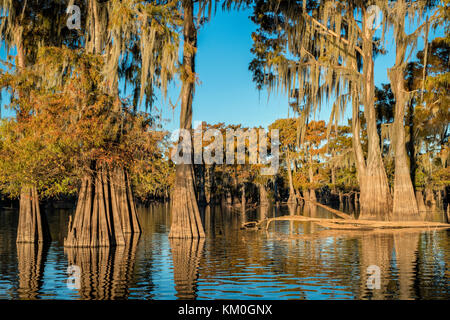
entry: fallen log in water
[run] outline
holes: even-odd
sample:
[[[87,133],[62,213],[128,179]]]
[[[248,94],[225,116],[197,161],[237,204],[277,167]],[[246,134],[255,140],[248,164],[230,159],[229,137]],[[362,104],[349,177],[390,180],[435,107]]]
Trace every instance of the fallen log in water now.
[[[307,201],[317,206],[321,207],[334,214],[344,219],[348,219],[350,220],[354,219],[354,217],[338,210],[331,208],[318,202],[312,200],[306,199],[300,196],[297,197],[305,201]]]
[[[331,229],[352,230],[362,230],[385,229],[419,228],[450,228],[450,224],[445,223],[422,221],[383,221],[361,220],[330,219],[320,218],[314,218],[302,216],[281,216],[283,217],[268,218],[266,226],[266,231],[272,221],[292,220],[297,221],[310,221]]]
[[[281,233],[277,232],[271,233],[270,238],[282,241],[303,240],[314,240],[327,238],[331,237],[340,238],[359,238],[364,237],[370,235],[391,235],[406,234],[426,232],[435,229],[425,228],[404,228],[402,229],[381,229],[365,230],[361,229],[353,230],[349,230],[325,229],[311,233],[303,234],[289,234]]]

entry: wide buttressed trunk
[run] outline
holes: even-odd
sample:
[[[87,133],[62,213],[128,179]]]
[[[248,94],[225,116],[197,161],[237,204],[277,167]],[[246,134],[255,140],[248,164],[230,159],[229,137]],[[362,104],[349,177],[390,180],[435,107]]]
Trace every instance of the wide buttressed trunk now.
[[[83,178],[74,219],[69,221],[69,230],[64,242],[65,247],[90,247],[123,245],[127,242],[125,235],[130,233],[139,234],[141,230],[137,215],[135,204],[132,196],[130,183],[127,174],[123,168],[108,169],[107,167],[99,166],[94,166],[94,170]]]
[[[380,140],[377,129],[376,122],[375,101],[373,47],[373,31],[366,25],[363,40],[363,73],[364,77],[363,86],[363,93],[364,113],[366,120],[367,128],[368,150],[367,160],[364,167],[360,146],[354,145],[357,149],[356,151],[358,178],[360,185],[360,195],[361,212],[360,219],[367,219],[386,220],[391,209],[392,202],[390,192],[388,181],[382,158],[380,144]],[[355,105],[353,115],[359,113],[359,109]],[[357,138],[359,142],[359,132],[356,132]]]
[[[193,238],[204,237],[205,235],[202,223],[200,218],[200,214],[195,196],[192,165],[183,164],[176,167],[176,177],[175,184],[172,196],[171,210],[172,218],[171,228],[169,236],[171,238]]]
[[[45,214],[41,214],[39,206],[39,197],[35,186],[30,187],[23,187],[21,191],[20,198],[19,220],[18,225],[16,243],[34,243],[51,241],[51,239],[48,224]]]
[[[388,71],[392,90],[396,100],[395,108],[394,131],[393,141],[395,156],[395,174],[394,185],[393,208],[393,219],[398,220],[420,220],[420,217],[413,186],[411,179],[408,157],[406,150],[406,143],[404,121],[407,101],[408,99],[404,83],[404,60],[407,44],[399,37],[396,46],[396,65]]]
[[[200,238],[205,237],[203,226],[200,217],[194,186],[194,173],[192,164],[183,163],[185,164],[177,164],[175,183],[172,195],[171,217],[172,220],[169,238]],[[183,1],[184,19],[183,31],[184,35],[183,62],[182,68],[183,70],[182,79],[180,125],[180,129],[191,131],[192,127],[192,107],[195,77],[195,55],[197,43],[197,31],[194,23],[193,2],[192,0]]]
[[[368,165],[363,175],[360,180],[360,219],[379,220],[388,220],[388,214],[391,210],[392,202],[386,174],[381,158],[374,161],[368,162]]]

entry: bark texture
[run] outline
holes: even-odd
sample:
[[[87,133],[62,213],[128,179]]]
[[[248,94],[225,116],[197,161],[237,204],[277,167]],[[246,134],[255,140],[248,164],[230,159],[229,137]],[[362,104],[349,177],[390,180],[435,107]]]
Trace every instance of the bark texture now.
[[[353,149],[355,154],[356,166],[360,188],[360,219],[386,220],[391,209],[392,203],[387,177],[382,159],[380,144],[380,139],[377,130],[376,121],[375,102],[373,47],[373,31],[370,26],[365,23],[369,19],[363,19],[363,27],[364,33],[362,39],[363,77],[362,88],[357,84],[352,86],[352,115]],[[366,125],[368,144],[368,150],[367,159],[365,159],[360,139],[361,127],[360,129],[359,106],[360,102],[358,93],[362,93],[362,102],[364,106],[364,114],[366,121]],[[356,71],[358,70],[356,58],[351,59],[351,67]]]
[[[397,30],[396,35],[396,62],[393,68],[390,69],[388,73],[390,79],[392,91],[395,97],[396,102],[395,106],[394,133],[393,141],[395,154],[395,173],[393,203],[393,219],[398,220],[420,220],[418,207],[410,174],[410,169],[408,164],[409,160],[406,150],[406,143],[404,121],[407,103],[409,95],[405,88],[404,73],[406,66],[405,62],[406,50],[408,43],[402,30]],[[403,23],[400,21],[398,29],[403,29]]]
[[[172,218],[171,228],[169,238],[200,238],[205,237],[204,229],[200,217],[194,185],[194,174],[192,164],[178,164],[176,170],[176,175],[172,198],[171,214]],[[195,60],[197,41],[197,31],[194,23],[193,10],[193,0],[184,0],[182,4],[184,12],[184,21],[183,30],[184,36],[183,63],[182,67],[185,73],[182,76],[181,103],[180,128],[191,131],[192,127],[192,107],[195,78]]]
[[[195,196],[194,187],[192,166],[190,165],[182,164],[177,166],[176,173],[176,177],[171,207],[172,215],[172,222],[169,237],[172,238],[192,238],[205,237],[203,226],[200,218],[200,214]]]
[[[418,207],[419,212],[426,212],[427,210],[427,209],[424,202],[423,195],[421,191],[416,191],[416,199]]]
[[[291,164],[289,152],[288,151],[287,160],[287,167],[289,183],[289,193],[288,204],[292,204],[297,203],[297,200],[294,187],[293,185],[293,181],[291,169]]]
[[[140,233],[141,229],[138,220],[135,204],[132,196],[130,183],[126,173],[122,168],[109,169],[99,166],[92,171],[92,174],[86,175],[83,179],[74,218],[70,217],[68,234],[64,242],[65,247],[93,247],[104,246],[125,245],[125,234],[132,233]]]
[[[309,194],[309,200],[312,201],[317,201],[316,194],[314,189],[310,189]]]
[[[266,205],[268,205],[268,195],[264,185],[262,184],[258,184],[259,192],[260,204],[261,206]]]
[[[36,187],[23,187],[21,191],[20,198],[19,220],[18,225],[16,243],[34,243],[51,241],[48,223],[44,213],[42,215],[39,207],[39,199]]]

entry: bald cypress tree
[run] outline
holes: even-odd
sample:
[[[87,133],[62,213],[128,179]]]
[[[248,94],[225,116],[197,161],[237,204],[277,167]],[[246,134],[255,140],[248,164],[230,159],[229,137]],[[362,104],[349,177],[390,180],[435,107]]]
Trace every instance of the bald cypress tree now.
[[[389,24],[393,29],[396,49],[395,53],[395,63],[393,67],[389,69],[388,74],[391,84],[392,91],[395,97],[395,107],[393,128],[390,141],[394,144],[395,166],[394,193],[393,198],[393,211],[394,219],[403,220],[419,220],[420,218],[409,167],[409,159],[406,148],[406,138],[405,121],[407,106],[413,97],[413,92],[407,90],[405,78],[408,62],[408,50],[414,50],[420,37],[424,35],[426,44],[425,53],[425,62],[427,58],[428,34],[430,26],[437,17],[438,10],[431,17],[425,17],[433,5],[433,1],[425,0],[398,0],[386,12]],[[409,33],[406,31],[410,29],[414,29]]]
[[[353,147],[360,188],[361,217],[369,219],[384,219],[391,210],[392,202],[387,178],[383,163],[376,123],[376,116],[374,102],[374,55],[377,51],[377,45],[374,38],[373,13],[369,9],[370,4],[377,4],[383,7],[383,1],[352,1],[342,2],[329,0],[317,1],[276,1],[267,0],[256,2],[255,11],[252,19],[260,28],[253,34],[254,44],[252,51],[256,55],[249,68],[254,72],[254,79],[260,88],[265,87],[272,89],[282,88],[289,96],[295,91],[300,102],[297,110],[301,114],[298,130],[298,144],[303,142],[306,120],[327,100],[334,96],[335,100],[331,111],[330,122],[340,120],[347,105],[352,105],[352,121]],[[360,117],[360,108],[362,104],[366,125],[368,144],[368,153],[364,154],[360,137],[362,132]]]
[[[200,238],[205,236],[202,223],[201,223],[197,200],[194,187],[194,173],[192,163],[185,163],[181,164],[177,164],[175,183],[171,198],[171,207],[172,223],[169,238]],[[197,46],[197,27],[194,21],[194,0],[182,0],[183,20],[183,33],[184,41],[181,77],[182,84],[181,93],[180,129],[191,132],[192,128],[192,107],[196,77],[195,70],[195,61]]]
[[[212,8],[215,2],[210,0],[201,1],[187,0],[180,0],[183,17],[182,29],[184,39],[182,63],[180,67],[180,78],[182,82],[181,95],[180,129],[191,131],[192,127],[193,100],[197,76],[195,72],[195,63],[197,47],[197,35],[201,20],[196,17],[206,20],[210,17]],[[198,206],[198,200],[195,193],[194,172],[192,163],[186,163],[182,164],[177,164],[175,182],[171,197],[171,218],[172,220],[169,238],[201,238],[205,237],[205,232],[200,217]],[[197,4],[197,14],[193,13]]]
[[[6,85],[17,97],[18,104],[16,110],[17,122],[25,121],[30,115],[30,109],[20,104],[29,101],[28,93],[21,84],[25,81],[27,69],[32,69],[39,51],[43,46],[57,46],[63,43],[69,43],[74,39],[66,37],[67,30],[63,30],[61,26],[65,23],[65,7],[60,1],[43,1],[31,0],[27,1],[17,0],[1,0],[0,5],[2,16],[0,27],[0,36],[8,58],[15,70],[16,86],[11,87],[10,83]],[[39,210],[39,196],[36,186],[32,183],[23,183],[20,195],[20,206],[17,242],[26,242],[30,243],[48,241],[50,237],[46,220]],[[12,51],[16,51],[16,56],[12,57]]]
[[[155,88],[159,87],[166,91],[167,84],[176,70],[178,40],[175,27],[177,23],[177,9],[173,2],[157,1],[144,2],[135,0],[122,1],[112,0],[105,3],[95,0],[87,0],[84,14],[86,18],[83,31],[84,41],[84,50],[89,54],[100,56],[103,61],[103,83],[100,89],[109,96],[119,99],[119,81],[123,81],[131,86],[133,91],[133,103],[136,112],[143,105],[151,107]],[[76,212],[65,241],[65,246],[74,247],[121,245],[125,243],[125,233],[141,233],[130,183],[129,173],[123,165],[114,162],[109,164],[92,158],[86,169],[86,174],[82,181]],[[115,139],[120,143],[125,126]],[[114,103],[113,107],[120,108],[121,103]],[[115,114],[121,109],[114,109]],[[112,117],[110,121],[115,121]]]

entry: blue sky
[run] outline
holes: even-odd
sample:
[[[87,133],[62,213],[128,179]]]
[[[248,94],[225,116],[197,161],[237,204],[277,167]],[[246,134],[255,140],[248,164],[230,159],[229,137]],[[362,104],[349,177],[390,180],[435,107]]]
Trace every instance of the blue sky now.
[[[271,93],[270,98],[266,90],[259,92],[252,81],[252,73],[247,69],[252,57],[250,50],[252,44],[251,33],[256,30],[256,25],[250,21],[251,10],[231,11],[223,11],[219,8],[215,16],[199,31],[196,70],[201,82],[196,88],[193,106],[193,120],[211,123],[224,122],[228,124],[241,124],[245,126],[261,126],[266,127],[275,120],[288,116],[288,99],[284,93]],[[387,69],[393,65],[395,58],[395,46],[393,41],[386,41],[387,54],[376,58],[375,65],[375,84],[388,83]],[[158,100],[157,107],[163,109],[163,118],[170,121],[165,123],[165,127],[170,130],[177,129],[179,122],[179,105],[173,113],[168,103]],[[332,101],[329,105],[324,105],[316,116],[316,119],[322,119],[328,122]],[[180,86],[172,85],[169,94],[173,103],[176,101],[180,90]],[[423,49],[423,41],[419,41],[418,50]],[[349,109],[345,115],[346,119],[351,117]],[[391,31],[386,38],[392,37]]]
[[[193,120],[211,123],[225,122],[227,124],[241,124],[245,126],[261,126],[266,127],[276,119],[288,116],[288,100],[286,94],[273,92],[269,96],[266,90],[259,92],[252,81],[252,73],[247,69],[252,57],[250,50],[252,43],[251,34],[256,28],[249,18],[252,10],[230,11],[222,11],[219,7],[216,14],[199,31],[196,67],[200,82],[196,87],[193,108]],[[377,58],[375,62],[375,79],[376,85],[389,82],[387,76],[387,68],[392,66],[394,60],[395,48],[391,40],[386,46],[388,54]],[[155,112],[161,112],[164,120],[164,127],[169,130],[175,130],[179,124],[179,102],[176,109],[172,110],[168,101],[157,98]],[[177,80],[169,86],[169,97],[174,104],[177,100],[180,90],[180,86]],[[328,121],[331,107],[324,105],[315,118]],[[11,116],[11,112],[6,112],[3,107],[2,116]],[[419,49],[421,49],[423,41],[419,41]],[[5,57],[3,48],[0,56]],[[346,117],[350,117],[348,111]]]
[[[268,102],[268,94],[266,90],[259,92],[252,81],[252,73],[247,69],[252,57],[250,50],[252,43],[251,34],[256,28],[249,18],[251,11],[238,11],[224,12],[219,8],[216,14],[212,17],[210,22],[202,27],[199,32],[196,65],[196,71],[200,80],[200,84],[196,86],[193,108],[193,120],[211,123],[224,122],[228,124],[242,124],[246,126],[267,126],[276,119],[287,116],[288,108],[288,100],[285,95],[272,93]],[[158,107],[162,105],[164,118],[171,120],[165,125],[169,130],[178,127],[179,115],[180,110],[179,106],[172,112],[170,107],[160,100],[156,103]],[[170,95],[172,102],[176,101],[180,90],[179,86],[171,85]]]

